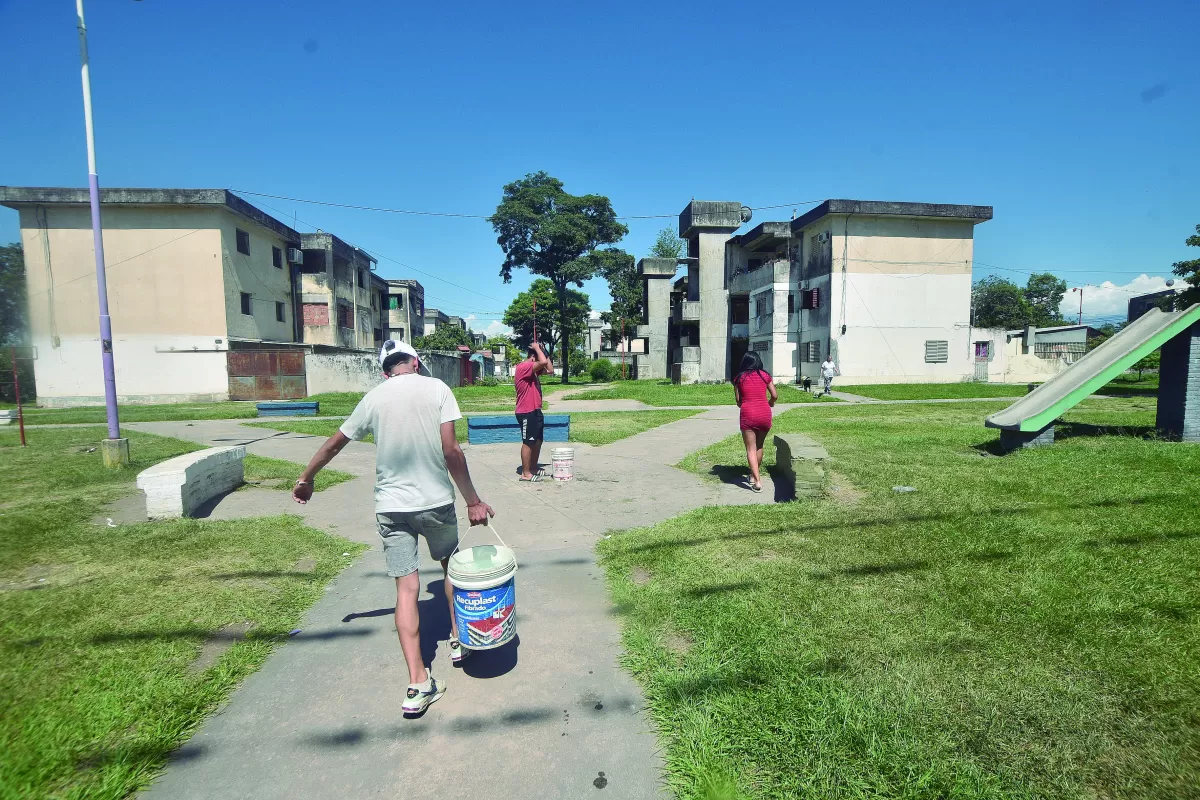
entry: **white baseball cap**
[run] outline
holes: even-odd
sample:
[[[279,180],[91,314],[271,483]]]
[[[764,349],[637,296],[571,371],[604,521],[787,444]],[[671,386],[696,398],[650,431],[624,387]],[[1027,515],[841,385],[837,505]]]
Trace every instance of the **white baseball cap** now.
[[[379,356],[379,361],[382,366],[388,357],[398,354],[405,354],[415,358],[419,358],[417,351],[410,345],[402,341],[397,341],[389,339],[383,343]]]

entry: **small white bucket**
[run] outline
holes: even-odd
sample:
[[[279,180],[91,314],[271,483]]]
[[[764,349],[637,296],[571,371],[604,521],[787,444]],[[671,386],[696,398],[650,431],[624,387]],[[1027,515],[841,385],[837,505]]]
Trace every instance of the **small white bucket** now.
[[[573,472],[574,452],[573,448],[554,448],[551,453],[554,480],[563,482],[572,480],[573,476]]]

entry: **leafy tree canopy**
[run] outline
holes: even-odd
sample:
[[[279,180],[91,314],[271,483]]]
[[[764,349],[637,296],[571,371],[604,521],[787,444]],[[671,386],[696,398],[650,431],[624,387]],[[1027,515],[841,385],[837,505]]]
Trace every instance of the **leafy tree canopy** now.
[[[523,268],[550,281],[556,293],[555,304],[559,317],[556,334],[571,328],[571,301],[567,294],[569,285],[580,286],[595,275],[602,261],[600,257],[590,257],[599,246],[619,242],[629,230],[617,220],[609,198],[599,195],[573,195],[566,192],[561,181],[540,170],[505,186],[501,202],[491,220],[499,244],[506,256],[499,273],[506,283],[510,281],[513,269]],[[568,365],[564,363],[562,382],[568,381]],[[569,348],[561,348],[565,361],[569,359]]]
[[[679,258],[684,254],[686,242],[680,238],[670,226],[659,231],[656,241],[650,251],[650,257],[661,258]]]
[[[632,255],[616,249],[598,251],[602,261],[597,271],[607,281],[611,298],[610,310],[601,313],[601,319],[610,325],[610,336],[615,342],[623,326],[627,329],[641,321],[643,313],[643,284],[637,273],[635,261]]]
[[[1067,286],[1066,281],[1059,279],[1051,273],[1035,273],[1029,277],[1023,293],[1029,308],[1030,316],[1027,324],[1041,327],[1065,324],[1060,308]]]
[[[27,312],[25,271],[22,246],[18,241],[0,247],[0,344],[15,344],[24,342],[27,337]]]
[[[503,322],[514,329],[513,339],[523,354],[533,340],[535,319],[533,305],[535,299],[537,304],[536,322],[538,333],[538,340],[551,358],[559,356],[562,336],[562,317],[556,313],[559,295],[552,282],[545,278],[534,280],[529,289],[518,294],[505,312]],[[565,289],[569,338],[582,340],[585,334],[590,310],[589,297],[585,294],[573,289]]]
[[[429,335],[414,338],[413,346],[419,350],[454,351],[460,345],[473,346],[469,332],[455,325],[446,324],[438,327]]]
[[[974,311],[974,326],[982,328],[998,328],[1013,329],[1025,325],[1030,316],[1029,305],[1020,287],[1008,280],[989,275],[974,284],[972,292],[972,303]]]
[[[1190,286],[1183,291],[1178,298],[1181,303],[1176,307],[1184,308],[1200,301],[1200,258],[1175,262],[1172,266],[1173,273],[1186,281]],[[1196,227],[1196,234],[1189,236],[1185,241],[1186,245],[1200,248],[1200,223]]]

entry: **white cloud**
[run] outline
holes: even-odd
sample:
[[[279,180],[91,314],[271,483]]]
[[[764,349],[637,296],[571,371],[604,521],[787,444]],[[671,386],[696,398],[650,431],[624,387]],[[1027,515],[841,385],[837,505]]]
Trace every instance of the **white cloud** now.
[[[471,314],[463,318],[470,330],[483,333],[489,338],[500,335],[511,336],[513,332],[511,327],[505,325],[498,320],[492,319],[485,326],[480,327],[482,321],[475,314]]]
[[[1084,321],[1102,319],[1125,318],[1129,300],[1138,295],[1159,291],[1167,288],[1166,281],[1170,278],[1143,274],[1123,285],[1119,285],[1107,280],[1098,285],[1088,284],[1083,286],[1083,300],[1082,313]],[[1068,289],[1060,306],[1061,313],[1069,322],[1077,319],[1080,312],[1080,301],[1079,294]],[[1178,288],[1185,283],[1175,278],[1175,287]]]

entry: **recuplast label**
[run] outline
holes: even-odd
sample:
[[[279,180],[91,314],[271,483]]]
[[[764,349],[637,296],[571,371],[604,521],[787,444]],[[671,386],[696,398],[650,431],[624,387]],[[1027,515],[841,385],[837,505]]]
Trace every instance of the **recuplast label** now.
[[[460,640],[468,648],[486,648],[495,647],[505,643],[515,635],[515,581],[511,579],[498,586],[489,589],[471,590],[454,587],[454,609]]]

